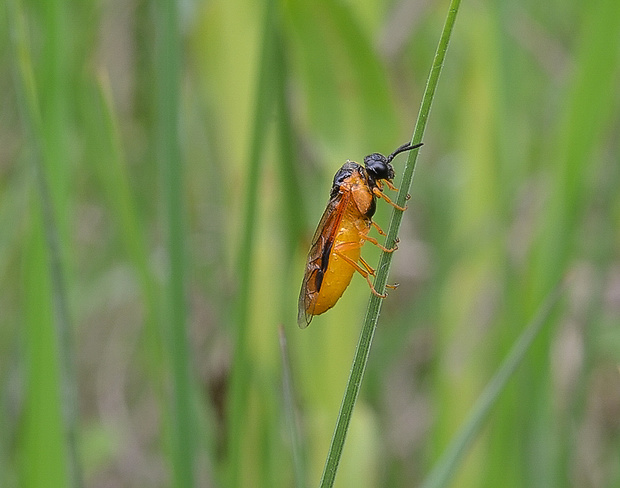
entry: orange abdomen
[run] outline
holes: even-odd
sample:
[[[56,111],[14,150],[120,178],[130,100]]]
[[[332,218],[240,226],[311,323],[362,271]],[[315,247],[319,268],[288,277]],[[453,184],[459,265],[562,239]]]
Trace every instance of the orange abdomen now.
[[[329,258],[328,267],[324,274],[322,284],[313,311],[313,315],[318,315],[333,307],[348,286],[355,271],[354,267],[338,254],[344,255],[355,263],[359,261],[362,246],[365,242],[361,235],[367,235],[370,229],[370,219],[358,216],[346,216],[342,220],[341,226],[336,236]]]

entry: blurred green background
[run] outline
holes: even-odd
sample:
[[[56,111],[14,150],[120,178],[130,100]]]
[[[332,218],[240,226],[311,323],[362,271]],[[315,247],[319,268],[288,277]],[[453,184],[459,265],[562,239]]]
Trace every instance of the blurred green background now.
[[[240,1],[8,0],[0,11],[0,487],[71,487],[76,464],[87,487],[273,487],[318,486],[369,294],[366,281],[356,276],[338,306],[302,331],[295,326],[297,299],[310,238],[325,206],[334,173],[346,159],[361,161],[368,152],[388,153],[410,139],[423,89],[448,6],[447,1]],[[620,1],[508,1],[462,3],[429,121],[389,280],[401,284],[385,301],[335,485],[341,487],[413,487],[422,482],[518,336],[555,284],[568,280],[561,302],[505,391],[451,484],[460,487],[618,487],[620,476]],[[387,230],[390,210],[380,203],[376,221]],[[282,361],[278,329],[283,325],[289,361]],[[365,246],[363,256],[376,264],[378,250]],[[293,396],[282,386],[284,373],[290,373]],[[405,157],[395,160],[398,186]]]

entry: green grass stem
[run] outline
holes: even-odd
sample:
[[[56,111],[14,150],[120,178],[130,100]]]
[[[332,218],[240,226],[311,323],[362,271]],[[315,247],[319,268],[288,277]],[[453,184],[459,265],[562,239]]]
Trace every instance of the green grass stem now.
[[[155,67],[156,71],[157,141],[162,173],[162,183],[167,219],[169,280],[166,289],[168,309],[165,337],[169,344],[170,364],[172,375],[172,418],[173,433],[172,456],[174,482],[177,487],[194,487],[194,466],[197,455],[194,434],[196,426],[193,408],[190,369],[190,355],[188,346],[185,287],[185,236],[183,186],[183,163],[179,143],[179,105],[181,50],[177,1],[163,0],[156,3],[156,44]]]
[[[260,186],[259,182],[263,165],[263,148],[274,103],[274,73],[277,68],[273,65],[276,53],[275,9],[274,0],[267,0],[265,4],[265,14],[262,32],[262,46],[259,58],[256,92],[256,104],[249,153],[244,206],[242,224],[242,231],[237,259],[238,283],[238,291],[234,309],[234,348],[228,421],[228,483],[231,488],[241,486],[241,477],[243,466],[241,461],[244,436],[244,426],[247,422],[248,406],[247,402],[251,375],[247,340],[250,314],[251,282],[255,258],[253,253]]]
[[[352,414],[361,385],[381,306],[381,299],[372,293],[355,354],[353,362],[324,469],[320,486],[324,488],[333,486]],[[411,143],[421,142],[426,126],[432,103],[461,0],[452,0],[446,20],[430,72]],[[397,201],[400,206],[404,206],[412,181],[418,150],[414,150],[409,153]],[[376,289],[381,293],[385,288],[393,253],[382,253],[377,270],[377,274],[374,284]],[[402,212],[395,209],[393,213],[386,239],[386,247],[394,246],[402,218]]]
[[[98,117],[91,115],[91,120],[98,120],[100,125],[96,125],[97,131],[91,130],[101,138],[101,132],[105,135],[106,152],[104,157],[94,158],[94,166],[116,223],[126,251],[136,271],[147,307],[150,336],[159,336],[161,332],[158,328],[161,309],[159,302],[160,291],[148,263],[148,251],[143,223],[140,220],[135,199],[131,191],[127,169],[127,163],[121,141],[121,133],[118,123],[118,118],[114,109],[113,98],[108,73],[99,72],[97,82],[97,112],[102,114]],[[152,364],[161,366],[161,356]]]
[[[82,467],[79,459],[77,433],[78,429],[77,386],[72,322],[69,310],[65,271],[62,259],[59,225],[52,195],[51,181],[48,170],[58,167],[59,160],[52,160],[55,154],[45,150],[50,146],[59,147],[59,127],[45,134],[27,35],[28,30],[21,12],[19,2],[13,1],[8,4],[12,38],[13,58],[17,65],[15,83],[20,114],[31,152],[31,159],[33,163],[42,220],[43,233],[47,254],[53,311],[53,322],[56,344],[51,350],[56,350],[60,373],[60,400],[62,416],[62,427],[68,458],[68,485],[77,488],[83,486]],[[50,59],[51,70],[55,70],[54,59]],[[52,15],[52,23],[59,17]],[[59,113],[54,113],[51,117],[59,117]],[[51,30],[59,26],[49,25]],[[41,350],[34,353],[42,356]],[[29,468],[36,470],[36,465]]]
[[[283,325],[279,329],[279,335],[280,349],[282,361],[282,382],[285,416],[290,439],[293,461],[295,485],[296,488],[302,488],[306,486],[306,472],[302,445],[298,425],[295,395],[289,354],[287,341]]]
[[[452,439],[449,445],[423,484],[421,488],[438,488],[447,486],[468,449],[479,432],[491,409],[495,404],[506,385],[529,350],[532,343],[542,329],[558,301],[562,297],[563,287],[559,284],[548,296],[540,307],[532,320],[525,328],[515,343],[500,367],[479,397],[470,414],[460,430]]]

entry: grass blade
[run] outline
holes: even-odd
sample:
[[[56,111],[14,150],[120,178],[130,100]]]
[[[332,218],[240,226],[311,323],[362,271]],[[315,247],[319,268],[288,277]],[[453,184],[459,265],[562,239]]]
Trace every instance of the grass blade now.
[[[475,404],[468,419],[452,441],[423,484],[422,488],[439,488],[447,485],[467,450],[479,432],[482,425],[506,384],[521,362],[528,351],[532,343],[547,322],[549,316],[562,294],[563,288],[560,284],[550,293],[545,301],[540,307],[534,318],[523,331],[506,358]]]
[[[373,337],[381,305],[381,299],[372,294],[370,300],[360,338],[357,346],[350,374],[323,473],[320,486],[324,488],[333,486],[334,481],[352,414],[357,398],[366,366]],[[460,3],[460,0],[452,0],[435,56],[424,94],[412,140],[412,143],[420,142],[424,133],[430,110]],[[397,201],[400,206],[404,205],[412,180],[418,151],[413,150],[409,154]],[[391,253],[382,253],[374,285],[377,291],[384,292],[391,261]],[[402,220],[402,211],[393,211],[385,246],[389,247],[393,246]]]
[[[169,281],[167,288],[168,317],[166,322],[165,339],[169,342],[170,364],[172,371],[172,393],[173,433],[172,456],[175,485],[179,487],[194,487],[194,465],[196,457],[196,443],[193,435],[196,426],[192,405],[192,393],[190,375],[190,362],[187,332],[185,289],[185,242],[183,196],[183,167],[179,141],[179,97],[181,48],[178,21],[177,1],[162,0],[156,3],[156,103],[158,108],[157,131],[158,152],[160,159],[167,217]]]
[[[11,18],[14,59],[17,65],[16,87],[21,115],[30,148],[31,147],[41,214],[43,236],[47,250],[46,264],[49,268],[49,275],[53,308],[53,315],[49,318],[54,327],[56,346],[45,345],[44,348],[52,352],[56,350],[57,358],[48,358],[47,368],[58,360],[60,377],[59,382],[63,432],[68,458],[68,483],[75,488],[83,486],[82,470],[77,447],[77,426],[78,420],[77,397],[77,382],[74,361],[75,356],[73,338],[73,330],[69,310],[64,268],[62,263],[60,239],[57,216],[52,195],[51,183],[47,167],[59,167],[58,160],[51,161],[58,155],[55,151],[47,151],[46,142],[57,150],[59,146],[60,131],[43,132],[43,123],[27,37],[27,29],[18,2],[12,1],[9,5],[9,17]],[[46,319],[43,311],[41,315],[35,314],[32,323],[41,326]],[[49,27],[52,31],[58,27],[54,22],[59,19],[53,15]],[[51,117],[60,117],[59,110],[55,104]],[[49,62],[53,71],[58,61],[51,56]],[[48,391],[51,385],[38,385]],[[37,356],[43,355],[43,350],[37,350]],[[37,392],[29,392],[35,398]],[[51,445],[46,449],[54,449]]]
[[[256,217],[258,208],[259,182],[263,164],[262,152],[274,100],[273,93],[275,70],[280,69],[274,65],[276,52],[275,5],[273,0],[267,0],[265,4],[265,14],[262,32],[262,45],[259,63],[259,71],[257,81],[255,114],[252,131],[246,183],[246,198],[244,206],[242,233],[237,263],[239,281],[237,298],[234,309],[234,345],[228,425],[228,477],[229,487],[241,486],[241,476],[243,468],[242,458],[243,434],[244,425],[247,421],[247,400],[251,374],[249,362],[248,341],[252,271],[255,259],[253,252],[255,239]]]
[[[295,404],[295,391],[293,386],[290,360],[287,341],[283,326],[279,326],[279,338],[282,361],[282,383],[287,427],[289,431],[292,451],[295,481],[296,488],[302,488],[306,486],[305,464],[304,463],[303,446],[300,440]]]

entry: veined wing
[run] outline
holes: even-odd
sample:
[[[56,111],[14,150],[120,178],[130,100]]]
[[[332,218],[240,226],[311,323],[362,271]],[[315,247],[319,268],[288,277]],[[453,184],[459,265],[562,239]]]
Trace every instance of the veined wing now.
[[[302,328],[307,327],[311,322],[316,301],[318,297],[324,274],[329,266],[329,258],[333,244],[338,232],[342,218],[351,197],[350,191],[338,194],[330,200],[316,229],[308,255],[307,264],[298,302],[298,325]]]

